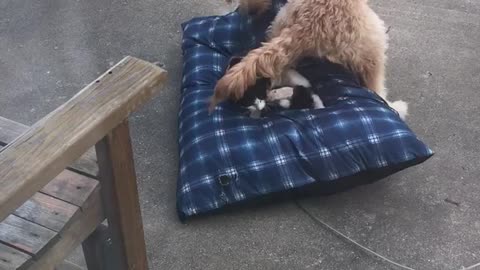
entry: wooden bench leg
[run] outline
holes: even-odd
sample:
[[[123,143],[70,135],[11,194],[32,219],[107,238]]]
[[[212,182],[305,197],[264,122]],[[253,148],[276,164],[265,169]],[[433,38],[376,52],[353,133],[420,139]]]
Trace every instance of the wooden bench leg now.
[[[131,142],[129,131],[128,122],[124,121],[96,145],[96,149],[100,175],[99,174],[103,201],[112,243],[112,247],[116,249],[116,254],[115,258],[120,261],[120,266],[119,270],[143,270],[148,269],[143,227],[136,180]]]
[[[105,225],[101,224],[82,244],[83,251],[88,270],[105,270],[106,260],[106,255],[104,251],[109,238],[108,229]]]

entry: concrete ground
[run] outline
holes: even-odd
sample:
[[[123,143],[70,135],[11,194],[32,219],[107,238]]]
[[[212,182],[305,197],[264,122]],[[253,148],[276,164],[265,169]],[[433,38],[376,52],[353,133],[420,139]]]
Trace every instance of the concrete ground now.
[[[162,63],[170,73],[170,81],[160,96],[131,118],[134,146],[150,268],[158,269],[397,269],[353,246],[318,225],[292,202],[259,207],[195,220],[185,225],[178,221],[175,211],[175,193],[177,170],[177,115],[181,74],[180,23],[195,16],[221,14],[231,8],[222,4],[222,0],[179,0],[175,1],[129,0],[104,0],[90,1],[68,0],[0,0],[0,115],[27,124],[32,124],[73,96],[76,92],[125,55],[130,55]],[[371,0],[372,4],[390,28],[388,83],[392,98],[401,98],[410,102],[411,112],[408,122],[412,129],[436,151],[436,155],[426,163],[397,174],[384,181],[330,197],[312,198],[300,202],[312,213],[355,240],[391,259],[416,269],[460,269],[480,262],[480,146],[477,142],[480,138],[480,1],[472,0]],[[83,263],[77,252],[72,258],[79,264]]]

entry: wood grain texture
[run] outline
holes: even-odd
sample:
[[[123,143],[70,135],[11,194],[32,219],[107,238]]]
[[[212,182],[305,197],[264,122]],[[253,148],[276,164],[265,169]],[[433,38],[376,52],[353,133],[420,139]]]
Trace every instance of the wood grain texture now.
[[[56,232],[10,214],[0,225],[0,243],[2,243],[14,247],[19,250],[31,255],[38,254],[53,238],[57,236]]]
[[[4,118],[0,116],[0,142],[3,142],[4,144],[8,144],[28,130],[28,126],[21,124],[15,122],[6,118]]]
[[[76,173],[65,170],[53,180],[15,211],[13,217],[20,217],[30,224],[35,229],[44,227],[61,234],[57,237],[43,237],[39,239],[36,235],[42,235],[32,230],[32,236],[27,233],[29,226],[13,226],[9,217],[0,224],[0,239],[21,249],[29,250],[30,254],[38,250],[35,256],[46,262],[62,260],[70,251],[66,246],[78,246],[84,240],[80,237],[87,237],[91,227],[95,227],[94,223],[104,220],[103,212],[92,220],[78,220],[93,215],[83,213],[87,211],[101,211],[102,207],[99,195],[100,185],[98,181]],[[24,269],[33,263],[31,256],[16,249],[0,244],[0,269]],[[87,223],[86,232],[80,230],[73,230],[73,236],[66,235],[72,225],[81,222]],[[48,248],[54,248],[57,252],[49,252]],[[53,258],[47,258],[49,254],[53,254]],[[60,249],[54,247],[60,245]],[[34,265],[40,265],[37,261]],[[79,231],[84,234],[79,235]],[[35,245],[37,249],[32,248]]]
[[[27,266],[31,259],[31,256],[27,254],[0,243],[0,269],[5,270],[17,270],[23,269]]]
[[[102,201],[100,195],[100,187],[97,187],[91,194],[85,203],[85,207],[75,215],[59,234],[59,237],[49,243],[45,248],[43,253],[39,256],[35,257],[29,269],[35,270],[52,269],[57,265],[62,262],[65,258],[69,254],[86,239],[105,218],[103,210]]]
[[[5,218],[69,165],[71,164],[116,126],[122,122],[132,112],[152,97],[159,90],[158,85],[166,79],[166,72],[153,64],[131,57],[127,57],[103,75],[96,81],[87,86],[70,100],[35,124],[27,131],[17,138],[0,153],[0,221]]]
[[[59,232],[77,211],[81,211],[78,207],[66,202],[41,193],[36,193],[35,195],[14,212],[14,215],[42,226],[54,231]]]
[[[133,269],[140,270],[148,269],[143,227],[138,194],[129,130],[127,121],[124,121],[102,140],[96,146],[97,158],[99,163],[100,175],[100,180],[102,188],[102,196],[106,214],[112,239],[112,246],[118,248],[116,257],[123,260],[119,270]]]
[[[20,123],[4,118],[0,116],[0,152],[2,147],[9,144],[22,134],[27,131],[29,127]],[[96,178],[98,174],[98,167],[96,159],[96,154],[94,148],[91,148],[72,164],[67,167],[72,170],[90,176],[88,177]]]
[[[95,179],[68,170],[64,170],[44,187],[42,188],[40,192],[59,199],[70,203],[79,207],[82,207],[92,191],[99,185],[99,182]],[[0,146],[0,150],[2,149]]]
[[[83,268],[73,263],[68,261],[64,261],[55,267],[54,270],[84,270]]]
[[[64,170],[44,187],[41,190],[41,192],[70,203],[77,206],[82,207],[90,195],[99,185],[98,181],[67,170]]]

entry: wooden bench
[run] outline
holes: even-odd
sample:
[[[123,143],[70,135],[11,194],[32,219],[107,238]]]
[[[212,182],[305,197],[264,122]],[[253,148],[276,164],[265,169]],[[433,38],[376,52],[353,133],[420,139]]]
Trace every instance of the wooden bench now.
[[[157,93],[160,85],[166,78],[166,72],[153,64],[131,57],[126,57],[63,105],[30,127],[0,117],[0,269],[57,269],[74,248],[82,244],[88,269],[105,269],[105,258],[99,249],[102,233],[107,232],[113,248],[112,255],[116,263],[115,269],[147,269],[146,252],[127,117]],[[108,228],[101,224],[108,223]]]

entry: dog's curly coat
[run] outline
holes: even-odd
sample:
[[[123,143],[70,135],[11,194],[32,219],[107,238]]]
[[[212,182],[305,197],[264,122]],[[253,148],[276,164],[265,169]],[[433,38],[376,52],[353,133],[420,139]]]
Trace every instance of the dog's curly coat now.
[[[268,34],[269,40],[260,47],[248,53],[240,63],[229,69],[216,85],[215,92],[210,104],[210,111],[220,102],[229,98],[236,100],[241,98],[248,86],[254,85],[258,77],[263,77],[275,79],[281,76],[288,66],[294,65],[297,60],[305,56],[316,56],[325,57],[332,62],[340,64],[348,68],[357,75],[364,86],[374,91],[385,99],[387,94],[384,83],[385,79],[385,67],[387,43],[387,36],[383,21],[378,16],[368,5],[366,0],[289,0],[276,17],[272,24]],[[240,10],[251,14],[260,15],[271,6],[273,0],[240,0]],[[407,105],[402,101],[401,108]]]

